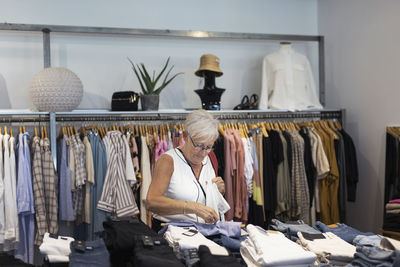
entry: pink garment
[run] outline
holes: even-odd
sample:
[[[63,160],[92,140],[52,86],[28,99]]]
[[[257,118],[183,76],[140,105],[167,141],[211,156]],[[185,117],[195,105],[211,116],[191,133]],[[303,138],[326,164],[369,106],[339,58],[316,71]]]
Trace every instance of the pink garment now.
[[[235,204],[234,213],[234,221],[240,221],[246,223],[248,218],[247,213],[247,208],[246,204],[247,200],[247,188],[245,180],[244,171],[244,148],[243,143],[241,139],[241,136],[238,130],[233,130],[233,134],[236,145],[237,151],[236,155],[237,169],[235,176],[234,183],[234,200]]]
[[[162,139],[161,141],[157,135],[157,139],[155,149],[155,162],[157,162],[158,158],[164,153],[168,150],[168,146],[165,134]]]
[[[390,200],[389,203],[400,203],[400,199],[392,199],[394,200]]]
[[[163,148],[162,142],[157,135],[156,139],[156,143],[154,152],[155,156],[155,161],[156,163],[159,157],[160,157],[163,152],[162,151],[162,146]]]
[[[234,140],[233,133],[231,129],[226,129],[224,137],[224,153],[225,157],[224,160],[225,164],[224,177],[226,191],[225,194],[225,198],[230,206],[230,210],[225,213],[225,221],[229,221],[233,220],[234,216],[234,208],[235,210],[234,201],[234,191],[233,184],[235,174],[237,170],[236,157],[236,145]]]

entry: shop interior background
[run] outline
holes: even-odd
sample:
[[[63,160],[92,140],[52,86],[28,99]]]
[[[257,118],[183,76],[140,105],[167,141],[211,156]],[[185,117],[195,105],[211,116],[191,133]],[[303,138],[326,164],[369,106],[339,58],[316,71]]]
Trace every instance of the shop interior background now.
[[[330,1],[326,0],[213,0],[193,1],[178,0],[120,1],[112,2],[103,0],[77,1],[23,0],[19,1],[1,0],[0,21],[14,23],[136,28],[279,34],[325,35],[326,108],[345,109],[345,128],[353,138],[356,146],[359,166],[360,180],[357,190],[357,202],[348,204],[347,224],[364,231],[377,231],[382,225],[385,157],[385,127],[389,125],[400,125],[398,100],[400,96],[399,54],[400,33],[397,28],[400,22],[400,1],[388,0],[383,3],[371,0]],[[135,77],[126,58],[130,57],[137,62],[143,62],[150,68],[157,68],[170,56],[175,67],[173,72],[186,72],[174,80],[161,94],[160,109],[199,108],[201,103],[194,90],[202,87],[202,81],[193,74],[198,67],[200,56],[205,53],[212,53],[220,57],[223,76],[217,79],[217,86],[227,89],[222,98],[222,109],[230,109],[239,103],[244,94],[260,93],[261,83],[261,68],[263,56],[279,49],[279,42],[265,41],[179,39],[175,38],[112,36],[51,33],[51,66],[67,67],[79,76],[84,86],[84,96],[79,109],[109,109],[112,92],[127,90],[140,91]],[[33,107],[29,95],[29,85],[34,75],[43,68],[42,33],[0,32],[0,109],[28,109]],[[316,44],[293,42],[293,48],[308,57],[311,63],[315,81],[318,86],[318,57]]]

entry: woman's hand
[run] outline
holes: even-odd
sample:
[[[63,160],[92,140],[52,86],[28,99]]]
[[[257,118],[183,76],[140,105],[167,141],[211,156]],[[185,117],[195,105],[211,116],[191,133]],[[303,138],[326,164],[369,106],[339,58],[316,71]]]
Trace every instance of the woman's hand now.
[[[211,182],[216,183],[216,184],[220,193],[223,195],[225,194],[225,185],[223,179],[220,177],[216,177],[211,180],[213,181]]]
[[[205,223],[216,223],[219,218],[217,214],[213,208],[209,207],[199,203],[193,202],[188,202],[187,207],[188,210],[193,212],[188,212],[190,213],[194,213],[198,216],[204,219]]]

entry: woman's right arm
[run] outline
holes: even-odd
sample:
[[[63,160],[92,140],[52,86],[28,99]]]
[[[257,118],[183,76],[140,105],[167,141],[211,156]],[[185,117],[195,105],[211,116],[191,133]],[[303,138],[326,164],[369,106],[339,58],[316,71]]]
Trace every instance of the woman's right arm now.
[[[161,215],[184,214],[195,214],[203,218],[208,223],[215,222],[218,218],[218,216],[214,209],[195,202],[186,202],[169,198],[164,195],[168,187],[174,170],[173,167],[174,165],[172,157],[166,154],[162,154],[158,160],[155,166],[154,172],[147,196],[146,205],[147,208],[154,213]]]

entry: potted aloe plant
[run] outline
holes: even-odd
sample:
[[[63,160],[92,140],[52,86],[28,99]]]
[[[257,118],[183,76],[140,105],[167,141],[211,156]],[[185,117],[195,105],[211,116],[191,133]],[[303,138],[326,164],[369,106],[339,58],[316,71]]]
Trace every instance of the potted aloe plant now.
[[[151,77],[149,73],[143,63],[135,64],[132,60],[128,58],[128,59],[132,66],[132,68],[139,82],[142,92],[140,99],[141,99],[142,110],[158,110],[159,102],[159,95],[164,88],[176,77],[181,74],[184,74],[181,72],[176,74],[169,78],[168,78],[174,66],[171,66],[166,73],[170,58],[169,56],[167,60],[161,71],[157,76],[154,70]],[[165,72],[164,78],[161,78]],[[160,82],[159,86],[157,84]]]

